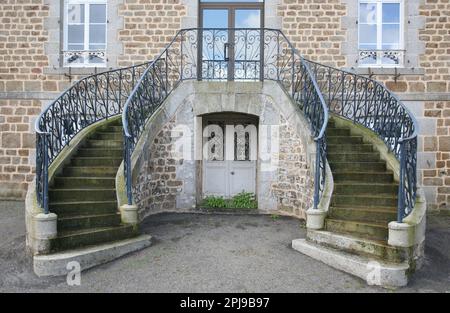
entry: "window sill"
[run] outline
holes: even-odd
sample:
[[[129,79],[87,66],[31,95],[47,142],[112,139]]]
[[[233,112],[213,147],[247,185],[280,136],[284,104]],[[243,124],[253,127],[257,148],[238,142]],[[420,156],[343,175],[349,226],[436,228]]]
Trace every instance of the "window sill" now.
[[[370,74],[377,75],[424,75],[425,73],[424,69],[420,68],[415,68],[393,67],[350,67],[352,68],[347,68],[347,70],[360,75],[372,75]]]

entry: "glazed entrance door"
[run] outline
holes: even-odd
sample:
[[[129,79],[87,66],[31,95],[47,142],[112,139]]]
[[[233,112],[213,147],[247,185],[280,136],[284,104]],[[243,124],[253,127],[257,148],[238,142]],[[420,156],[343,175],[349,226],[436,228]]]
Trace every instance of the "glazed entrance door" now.
[[[231,2],[200,2],[200,38],[202,49],[199,49],[199,62],[200,64],[198,76],[204,80],[260,80],[262,63],[261,60],[263,45],[260,44],[261,30],[263,23],[263,2],[248,2],[246,3],[229,1]]]
[[[214,195],[229,198],[243,191],[255,193],[256,183],[257,136],[257,130],[255,122],[248,121],[244,123],[236,122],[226,122],[209,121],[204,124],[203,137],[203,192],[204,196]]]

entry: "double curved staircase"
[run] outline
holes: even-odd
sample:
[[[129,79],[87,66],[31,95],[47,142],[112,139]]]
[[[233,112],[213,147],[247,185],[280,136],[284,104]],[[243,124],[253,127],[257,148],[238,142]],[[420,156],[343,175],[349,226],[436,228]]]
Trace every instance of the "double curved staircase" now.
[[[245,80],[259,80],[262,73],[264,79],[278,82],[309,122],[316,147],[314,202],[312,210],[329,210],[321,229],[308,229],[306,242],[293,241],[294,248],[329,264],[353,273],[349,267],[356,267],[356,275],[363,278],[368,259],[389,263],[388,271],[400,269],[404,276],[411,265],[413,248],[393,247],[390,243],[388,224],[392,221],[402,222],[414,209],[417,189],[416,180],[417,122],[400,101],[383,86],[371,79],[309,61],[300,56],[281,31],[270,29],[234,30],[237,37],[242,31],[247,39],[254,31],[261,39],[265,68],[252,76],[239,78]],[[55,212],[57,216],[57,233],[34,242],[30,240],[31,249],[35,254],[35,267],[45,274],[53,253],[68,253],[72,259],[74,249],[80,249],[88,267],[112,259],[111,252],[115,242],[123,242],[139,235],[139,224],[125,222],[117,200],[124,194],[129,206],[133,206],[132,179],[132,159],[134,150],[148,120],[180,82],[186,80],[207,79],[196,59],[197,40],[207,32],[203,29],[186,29],[178,32],[174,39],[156,59],[149,63],[97,74],[80,80],[45,109],[37,121],[36,189],[31,192],[38,202],[40,214],[48,217]],[[393,173],[372,139],[374,135],[387,151],[399,165],[400,173]],[[100,253],[93,262],[89,256],[101,244],[110,245],[105,256]],[[148,240],[126,249],[120,255],[149,245]],[[71,153],[65,153],[74,139],[84,137]],[[368,137],[355,131],[356,127],[362,127],[372,134]],[[326,185],[332,175],[334,190],[332,197]],[[118,190],[117,177],[122,177],[126,190]],[[390,281],[394,286],[406,283],[402,278]],[[224,30],[208,30],[213,38]],[[123,163],[123,176],[117,174]],[[35,220],[46,222],[46,218],[41,216]],[[27,224],[27,229],[39,228]],[[331,196],[329,207],[325,200]],[[89,134],[80,133],[89,128]],[[348,254],[348,258],[338,253]]]

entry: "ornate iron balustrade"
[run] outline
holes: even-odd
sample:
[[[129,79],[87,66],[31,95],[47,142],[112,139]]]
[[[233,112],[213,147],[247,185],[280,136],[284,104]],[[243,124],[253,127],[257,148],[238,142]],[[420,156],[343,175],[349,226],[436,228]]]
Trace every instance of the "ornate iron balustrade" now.
[[[413,115],[401,101],[382,84],[370,78],[310,61],[307,61],[315,79],[326,100],[330,111],[374,131],[385,143],[389,149],[396,157],[400,163],[398,199],[398,223],[412,211],[415,203],[417,187],[417,142],[418,124]]]
[[[359,50],[358,55],[359,53],[359,58],[358,62],[359,66],[366,67],[375,66],[394,67],[403,66],[404,62],[404,58],[405,52],[404,50],[395,50],[388,49],[384,50]]]
[[[328,110],[326,104],[307,62],[299,55],[281,31],[273,29],[183,29],[178,32],[175,37],[159,56],[150,64],[135,87],[126,104],[122,114],[124,129],[124,165],[128,202],[132,205],[132,189],[131,156],[147,121],[181,81],[193,79],[204,80],[274,80],[280,84],[305,114],[311,125],[311,131],[317,143],[317,151],[315,173],[314,207],[317,208],[325,180],[326,148],[325,131],[328,118]]]
[[[86,77],[80,80],[61,94],[58,98],[45,108],[36,121],[35,127],[36,135],[36,187],[37,199],[46,214],[48,212],[48,168],[58,155],[70,142],[74,136],[86,127],[96,122],[121,113],[124,104],[136,83],[149,63],[108,71]]]

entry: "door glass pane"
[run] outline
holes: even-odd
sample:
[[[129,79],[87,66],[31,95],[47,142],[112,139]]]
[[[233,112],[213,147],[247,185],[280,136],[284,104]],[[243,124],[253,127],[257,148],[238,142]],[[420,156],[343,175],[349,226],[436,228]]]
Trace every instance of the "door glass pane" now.
[[[228,28],[228,9],[204,9],[203,12],[203,28]]]
[[[250,9],[237,9],[235,12],[235,27],[238,28],[260,28],[261,26],[261,14],[260,10]]]
[[[229,55],[225,55],[226,44],[228,44],[228,17],[229,11],[226,9],[203,9],[203,26],[204,30],[202,32],[202,78],[207,79],[226,79],[228,70],[228,61],[225,59],[229,57]]]
[[[235,79],[258,79],[260,74],[261,43],[260,41],[261,11],[257,9],[235,9],[235,27],[238,28],[235,32],[234,47],[234,57],[235,61],[234,66],[234,73]]]

